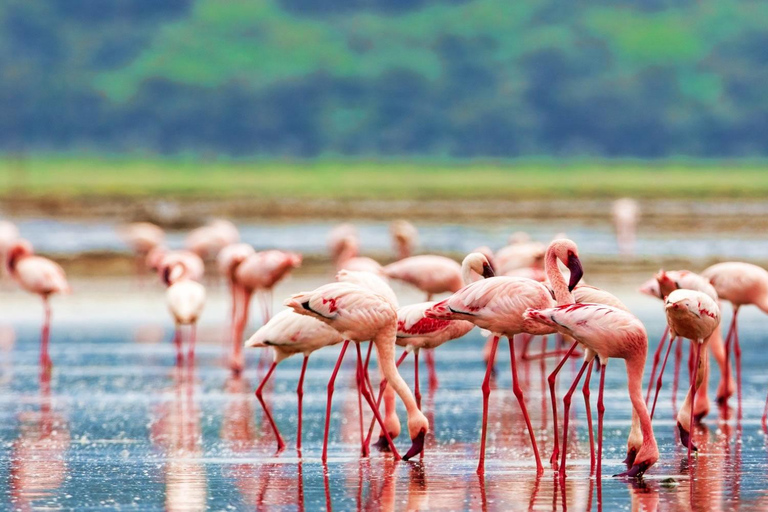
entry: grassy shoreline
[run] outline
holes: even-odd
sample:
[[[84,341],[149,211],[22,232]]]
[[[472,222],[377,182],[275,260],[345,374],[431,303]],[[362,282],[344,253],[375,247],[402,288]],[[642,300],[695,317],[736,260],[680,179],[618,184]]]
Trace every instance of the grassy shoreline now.
[[[122,198],[131,199],[163,197],[176,198],[230,199],[234,198],[347,200],[352,199],[392,200],[397,199],[601,199],[624,196],[652,199],[670,198],[683,199],[762,199],[768,197],[768,161],[583,161],[579,160],[461,161],[386,161],[343,160],[281,161],[271,160],[211,162],[181,159],[116,157],[108,158],[57,156],[53,157],[0,158],[0,198],[17,200],[32,199]]]

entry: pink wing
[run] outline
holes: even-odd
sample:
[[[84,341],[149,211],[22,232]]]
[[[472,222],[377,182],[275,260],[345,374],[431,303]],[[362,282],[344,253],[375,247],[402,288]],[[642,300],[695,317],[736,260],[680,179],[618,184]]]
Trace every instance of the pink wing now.
[[[16,267],[16,276],[19,283],[24,289],[30,292],[39,294],[62,293],[69,293],[70,289],[64,271],[60,265],[46,258],[35,256],[28,256],[19,261]]]
[[[384,267],[384,273],[389,277],[407,282],[422,290],[432,293],[454,292],[459,290],[463,284],[461,273],[461,265],[452,259],[435,255],[420,255],[403,259]]]

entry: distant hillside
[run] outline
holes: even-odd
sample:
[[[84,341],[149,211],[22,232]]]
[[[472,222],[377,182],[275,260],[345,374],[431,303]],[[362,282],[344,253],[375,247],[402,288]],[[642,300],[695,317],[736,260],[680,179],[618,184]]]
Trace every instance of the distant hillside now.
[[[739,157],[768,155],[768,2],[761,0],[595,0],[570,3],[553,0],[227,0],[66,0],[7,0],[0,5],[0,103],[0,148],[6,151],[67,151],[193,153],[205,155],[415,155],[457,157],[541,155]]]

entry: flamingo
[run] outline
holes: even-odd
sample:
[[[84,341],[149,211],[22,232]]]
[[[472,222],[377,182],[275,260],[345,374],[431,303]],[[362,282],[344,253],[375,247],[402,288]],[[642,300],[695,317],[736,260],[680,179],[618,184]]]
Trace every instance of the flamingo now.
[[[332,260],[337,263],[350,238],[356,241],[359,239],[357,229],[353,224],[347,223],[343,223],[333,228],[328,234],[327,241],[329,252]]]
[[[149,252],[155,248],[162,245],[165,239],[165,233],[161,227],[149,222],[133,222],[119,229],[119,234],[126,244],[131,248],[135,255],[136,262],[137,274],[142,275],[144,271],[144,263]]]
[[[639,206],[635,200],[628,198],[624,198],[614,201],[612,207],[612,213],[614,225],[616,232],[620,255],[630,255],[634,254],[634,249],[636,233],[636,229],[639,215]]]
[[[393,239],[393,243],[396,255],[398,260],[404,259],[410,257],[417,242],[418,236],[418,229],[412,224],[405,220],[395,220],[390,226],[390,233]]]
[[[349,236],[342,241],[338,256],[336,260],[337,270],[349,270],[370,272],[376,274],[382,274],[382,265],[372,258],[359,256],[359,243],[356,237]]]
[[[299,267],[302,261],[302,256],[296,253],[277,250],[267,250],[252,254],[244,259],[237,267],[234,272],[234,282],[241,297],[240,302],[240,314],[235,341],[238,344],[242,343],[243,332],[249,316],[249,310],[251,298],[254,292],[260,292],[263,320],[264,325],[270,320],[272,305],[272,290],[281,280],[288,276],[293,269]]]
[[[203,259],[195,253],[187,250],[170,250],[164,246],[156,246],[147,255],[146,260],[146,264],[153,272],[157,272],[162,282],[163,279],[163,269],[175,262],[182,262],[186,268],[187,277],[196,281],[202,281],[205,269]]]
[[[206,294],[204,286],[190,277],[190,272],[183,261],[174,261],[164,265],[162,269],[164,282],[168,287],[166,291],[166,302],[175,322],[174,343],[177,349],[177,362],[182,360],[182,326],[186,325],[190,326],[188,356],[190,363],[194,360],[194,353],[196,338],[196,325],[205,305]]]
[[[243,243],[235,243],[227,246],[222,249],[217,256],[217,264],[220,272],[226,279],[229,286],[231,298],[230,323],[230,342],[232,346],[232,350],[230,364],[235,373],[239,373],[244,366],[242,351],[242,346],[238,337],[238,314],[243,305],[238,305],[238,300],[240,296],[238,292],[235,275],[235,272],[241,263],[250,256],[255,253],[255,249],[251,245]]]
[[[696,375],[691,380],[691,385],[683,406],[679,412],[677,418],[681,441],[688,450],[688,463],[690,467],[692,449],[696,450],[692,442],[694,414],[693,402],[698,388],[705,377],[708,364],[707,358],[701,359],[701,352],[712,333],[720,326],[720,310],[716,301],[708,295],[699,291],[680,289],[670,292],[665,301],[665,309],[671,337],[681,336],[687,338],[696,343],[696,354],[693,368]],[[683,426],[687,419],[687,428]],[[658,387],[656,396],[658,398]]]
[[[313,316],[329,325],[341,333],[345,340],[335,367],[328,385],[328,395],[323,452],[322,457],[324,463],[327,459],[327,446],[330,421],[331,403],[335,379],[348,344],[352,341],[356,344],[358,364],[358,371],[362,371],[362,359],[359,343],[370,340],[376,346],[379,363],[386,380],[399,396],[405,405],[408,418],[408,429],[412,442],[412,446],[403,458],[406,460],[422,452],[425,436],[429,429],[428,421],[419,409],[409,388],[398,372],[394,360],[395,345],[397,328],[397,313],[395,307],[382,296],[352,283],[337,282],[325,285],[311,292],[305,292],[294,295],[285,302],[286,306],[301,314]],[[389,437],[384,424],[366,386],[362,386],[363,395],[372,409],[379,424],[384,430],[385,436]],[[387,439],[395,458],[400,458],[391,439]]]
[[[581,304],[562,304],[554,308],[530,309],[524,315],[525,319],[557,330],[563,334],[568,335],[587,348],[584,362],[564,400],[564,416],[563,445],[560,478],[565,478],[565,467],[567,448],[569,412],[571,397],[587,366],[592,363],[595,356],[599,357],[602,367],[598,399],[598,446],[596,479],[600,482],[602,470],[602,435],[604,408],[603,397],[605,376],[608,362],[611,357],[624,359],[627,370],[629,396],[640,425],[643,440],[630,469],[618,476],[639,477],[658,460],[659,454],[648,411],[642,396],[642,378],[647,352],[647,335],[643,325],[633,314],[618,308],[601,304]]]
[[[462,320],[434,320],[425,316],[427,310],[431,309],[435,302],[425,302],[402,307],[397,310],[398,319],[397,344],[407,349],[397,362],[398,368],[409,352],[413,352],[415,357],[414,370],[414,391],[418,407],[421,408],[421,398],[418,367],[418,357],[421,349],[435,349],[448,341],[462,337],[474,327],[473,323]],[[480,277],[484,278],[493,277],[493,271],[487,258],[482,253],[471,253],[464,258],[461,268],[463,277],[466,284],[470,284]],[[381,449],[386,449],[386,439],[382,432],[375,446]],[[383,392],[386,406],[387,392],[390,388],[385,388]],[[398,436],[390,429],[389,434],[393,439]],[[379,406],[379,397],[375,405]],[[385,415],[385,424],[389,424]],[[387,384],[383,380],[382,387]]]
[[[389,278],[407,282],[427,294],[427,301],[431,301],[433,295],[449,292],[454,293],[463,287],[463,282],[461,265],[454,260],[443,256],[433,255],[419,255],[403,259],[385,266],[382,272]]]
[[[504,275],[508,272],[516,269],[533,267],[538,268],[542,267],[546,248],[543,244],[537,241],[532,241],[527,233],[521,232],[511,234],[508,245],[496,251],[494,263],[496,272],[500,275]]]
[[[768,273],[765,269],[748,263],[738,262],[726,262],[710,266],[701,273],[703,277],[709,279],[716,291],[719,298],[731,302],[733,309],[733,317],[725,341],[725,358],[726,374],[730,372],[729,358],[731,343],[733,344],[736,366],[736,377],[739,409],[739,418],[741,414],[741,352],[738,335],[737,317],[741,306],[753,304],[768,314]],[[727,403],[727,397],[722,399],[723,404]]]
[[[504,277],[491,277],[468,285],[447,299],[440,302],[426,312],[428,318],[448,320],[467,320],[492,333],[492,347],[483,384],[483,416],[480,455],[478,473],[484,473],[484,465],[490,380],[499,338],[504,334],[509,341],[514,392],[526,422],[539,473],[544,472],[521,388],[518,382],[513,340],[514,335],[524,333],[535,335],[551,334],[555,329],[524,319],[523,314],[529,307],[548,308],[554,304],[550,292],[543,284],[526,278]],[[557,296],[564,301],[568,296],[560,297],[576,286],[582,275],[581,265],[573,242],[569,240],[557,240],[551,244],[558,246],[557,257],[563,260],[571,271],[570,283],[566,285],[561,274],[558,279],[554,274],[560,272],[555,264],[550,276]]]
[[[43,301],[44,313],[44,319],[41,334],[41,346],[40,363],[44,372],[50,371],[51,361],[48,350],[50,333],[51,311],[49,299],[52,294],[59,293],[67,294],[71,292],[65,273],[60,265],[46,258],[35,255],[31,243],[24,239],[19,239],[8,247],[6,255],[6,265],[9,275],[26,291],[39,295]]]
[[[215,258],[221,250],[228,245],[239,242],[240,236],[238,229],[232,222],[221,219],[216,219],[205,225],[191,231],[187,236],[185,242],[186,248],[204,259]]]
[[[286,309],[276,315],[254,333],[245,343],[245,347],[272,347],[274,354],[274,359],[267,373],[256,390],[256,396],[261,404],[277,440],[277,453],[283,452],[285,445],[277,426],[262,396],[263,389],[280,362],[295,354],[303,354],[303,362],[297,388],[298,404],[298,421],[296,443],[296,449],[301,451],[302,413],[303,385],[309,357],[313,352],[321,348],[341,343],[343,339],[340,333],[325,323],[313,317],[299,314],[290,309]]]

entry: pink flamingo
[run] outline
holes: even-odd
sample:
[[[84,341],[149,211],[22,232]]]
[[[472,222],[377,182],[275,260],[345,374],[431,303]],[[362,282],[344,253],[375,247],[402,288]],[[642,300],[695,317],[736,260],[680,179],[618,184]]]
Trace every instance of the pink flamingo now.
[[[50,332],[51,310],[49,300],[50,296],[55,293],[67,293],[71,292],[65,273],[61,266],[47,258],[35,255],[31,243],[23,239],[19,239],[8,248],[6,255],[6,265],[9,275],[25,290],[31,293],[37,294],[42,298],[44,310],[44,320],[41,335],[41,348],[40,363],[44,372],[50,371],[51,361],[48,350]]]
[[[636,231],[639,215],[639,207],[635,200],[628,198],[623,198],[615,201],[612,206],[612,213],[620,254],[625,255],[633,255],[636,235]]]
[[[739,417],[741,417],[741,352],[738,335],[737,317],[741,306],[753,304],[768,314],[768,273],[765,269],[748,263],[738,262],[726,262],[713,265],[704,270],[701,275],[710,280],[720,299],[731,302],[733,309],[733,317],[725,341],[725,363],[727,375],[730,370],[729,359],[731,343],[733,344],[736,366],[736,376],[739,411]],[[723,404],[727,403],[727,397],[722,400]]]
[[[437,304],[425,313],[428,318],[451,320],[467,320],[492,333],[492,346],[483,384],[483,413],[480,460],[478,466],[478,473],[484,473],[484,465],[490,380],[497,347],[500,336],[507,336],[510,348],[513,389],[526,422],[535,456],[538,473],[544,472],[521,388],[518,382],[513,340],[516,334],[525,333],[536,335],[551,334],[555,329],[523,318],[525,310],[534,306],[541,309],[552,307],[553,301],[550,292],[543,284],[526,278],[504,277],[492,277],[468,285],[447,299]],[[566,285],[562,276],[555,277],[559,270],[555,264],[550,276],[557,296],[562,300],[568,299],[560,296],[576,286],[582,275],[581,265],[573,242],[569,240],[559,240],[552,243],[566,252],[552,249],[571,271],[571,282]]]
[[[340,333],[323,322],[312,317],[298,314],[289,308],[277,314],[264,325],[259,328],[245,343],[245,347],[271,347],[275,355],[271,366],[256,391],[256,395],[263,408],[277,440],[277,453],[281,452],[285,448],[285,444],[281,436],[277,426],[262,395],[263,389],[280,362],[295,354],[303,354],[303,362],[297,388],[298,404],[298,420],[296,444],[297,450],[301,451],[302,413],[303,385],[309,357],[315,351],[321,348],[337,344],[344,341]]]
[[[188,356],[190,363],[194,360],[194,353],[196,338],[196,324],[204,308],[206,295],[204,286],[191,278],[188,269],[182,261],[175,261],[165,265],[162,269],[164,281],[167,286],[166,297],[167,304],[175,322],[174,343],[177,349],[177,362],[181,361],[182,355],[182,326],[190,325]]]
[[[393,243],[396,254],[398,260],[407,258],[411,256],[418,239],[418,232],[416,226],[405,220],[395,220],[390,226],[390,232],[393,239]]]
[[[124,242],[131,248],[135,255],[136,261],[137,274],[141,276],[144,272],[144,263],[150,251],[164,243],[165,239],[165,233],[162,228],[154,224],[147,222],[135,222],[120,228],[119,233]]]
[[[643,438],[641,447],[637,452],[631,468],[619,476],[638,477],[657,461],[659,454],[648,411],[642,396],[642,376],[647,353],[647,336],[644,326],[635,316],[621,309],[601,304],[568,304],[546,309],[531,309],[525,312],[525,319],[557,330],[572,337],[588,349],[585,360],[564,400],[564,416],[563,445],[560,478],[565,478],[569,414],[571,397],[584,372],[595,356],[599,357],[602,367],[598,399],[598,445],[596,478],[600,482],[602,467],[602,433],[604,408],[603,397],[605,376],[608,362],[611,357],[624,359],[626,363],[629,395],[634,411],[637,415]]]
[[[148,253],[146,260],[146,264],[153,272],[157,272],[162,282],[163,279],[163,269],[173,263],[180,262],[185,266],[188,278],[197,281],[202,281],[205,270],[205,266],[202,258],[195,253],[187,250],[170,250],[163,246],[157,246]]]
[[[424,439],[429,428],[428,420],[420,411],[410,390],[398,372],[395,363],[395,346],[397,327],[397,313],[395,308],[389,301],[369,290],[350,283],[337,282],[325,285],[313,291],[296,294],[286,301],[285,305],[292,308],[298,313],[313,316],[326,323],[341,333],[345,340],[335,367],[328,385],[328,396],[322,461],[327,461],[327,446],[330,423],[331,403],[335,379],[346,349],[350,341],[355,342],[357,351],[358,371],[363,372],[360,343],[369,340],[376,346],[379,363],[386,380],[399,396],[405,405],[408,418],[408,428],[413,444],[404,457],[405,461],[423,451]],[[363,386],[363,394],[385,434],[389,438],[384,424],[374,403],[367,386]],[[400,458],[391,439],[387,439],[395,458]]]
[[[678,414],[678,427],[682,444],[688,448],[688,464],[690,468],[692,449],[696,450],[692,440],[694,415],[693,404],[697,389],[704,379],[708,363],[707,358],[701,358],[701,352],[711,334],[720,326],[720,311],[716,301],[706,294],[699,291],[678,289],[671,292],[667,297],[665,303],[666,316],[672,337],[680,336],[687,338],[696,343],[696,351],[695,362],[693,367],[696,374],[691,380],[691,385],[683,406]],[[683,426],[687,420],[687,428]],[[658,387],[656,395],[658,398]]]
[[[382,265],[372,258],[359,256],[359,244],[356,238],[350,236],[343,240],[338,257],[336,260],[337,270],[349,270],[370,272],[376,274],[382,274]]]
[[[187,249],[195,253],[204,259],[215,258],[221,250],[228,245],[239,242],[240,238],[239,232],[235,225],[229,221],[221,219],[216,219],[206,225],[193,230],[188,235],[185,241],[185,245]]]
[[[508,272],[516,269],[533,267],[542,269],[546,248],[542,243],[531,240],[527,233],[517,232],[510,236],[509,245],[506,246],[496,251],[494,263],[497,274],[504,275]]]
[[[235,272],[241,263],[250,256],[255,254],[255,249],[248,244],[242,243],[235,243],[227,246],[222,249],[217,256],[217,264],[220,272],[226,279],[229,286],[231,298],[230,323],[230,332],[231,354],[230,363],[231,367],[235,373],[239,373],[244,368],[244,362],[242,352],[242,345],[238,336],[238,318],[239,308],[243,306],[238,304],[239,295],[236,281]]]
[[[336,225],[329,233],[327,239],[327,244],[331,258],[334,263],[338,263],[338,259],[348,243],[348,239],[353,239],[356,243],[359,239],[358,233],[356,228],[353,224],[347,223]]]
[[[0,281],[5,280],[8,276],[8,270],[6,267],[5,263],[7,259],[7,253],[11,246],[21,237],[18,229],[11,221],[0,220],[0,261],[4,263],[0,267]]]
[[[234,283],[240,298],[240,315],[235,343],[240,344],[249,315],[249,308],[252,295],[257,291],[260,295],[264,325],[270,320],[272,307],[272,290],[279,282],[288,276],[293,269],[301,266],[302,258],[301,254],[276,250],[268,250],[254,253],[243,260],[234,271]]]

